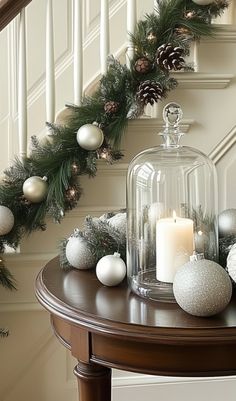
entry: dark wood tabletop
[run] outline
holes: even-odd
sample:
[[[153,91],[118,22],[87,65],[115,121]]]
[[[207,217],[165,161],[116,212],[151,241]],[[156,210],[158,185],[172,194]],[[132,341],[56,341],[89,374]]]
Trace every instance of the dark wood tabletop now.
[[[47,264],[37,277],[36,284],[36,295],[40,303],[50,312],[52,324],[56,335],[64,345],[68,347],[79,362],[75,372],[79,379],[82,401],[90,400],[88,390],[82,391],[84,379],[93,376],[92,371],[97,372],[100,366],[101,377],[109,376],[111,367],[139,372],[152,374],[182,376],[206,376],[231,375],[236,373],[236,297],[234,293],[230,303],[226,309],[218,315],[208,318],[194,317],[186,313],[175,303],[161,303],[140,298],[129,290],[126,281],[116,287],[105,287],[98,281],[94,270],[83,271],[75,269],[66,271],[60,268],[58,257]],[[106,396],[103,391],[101,398],[95,398],[91,394],[91,400],[110,400],[109,390]]]

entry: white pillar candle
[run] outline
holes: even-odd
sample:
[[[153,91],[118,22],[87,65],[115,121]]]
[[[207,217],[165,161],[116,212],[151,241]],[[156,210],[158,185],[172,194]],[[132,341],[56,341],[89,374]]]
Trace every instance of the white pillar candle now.
[[[188,262],[190,257],[193,253],[193,222],[191,219],[175,217],[171,218],[167,218],[158,220],[156,226],[156,274],[157,280],[169,283],[173,283],[174,277],[177,269],[185,263]]]

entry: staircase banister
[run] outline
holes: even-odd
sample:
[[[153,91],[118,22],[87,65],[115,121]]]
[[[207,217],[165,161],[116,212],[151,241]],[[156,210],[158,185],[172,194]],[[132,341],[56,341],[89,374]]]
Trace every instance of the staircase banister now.
[[[4,29],[17,15],[21,10],[29,4],[32,0],[0,0],[0,31]]]

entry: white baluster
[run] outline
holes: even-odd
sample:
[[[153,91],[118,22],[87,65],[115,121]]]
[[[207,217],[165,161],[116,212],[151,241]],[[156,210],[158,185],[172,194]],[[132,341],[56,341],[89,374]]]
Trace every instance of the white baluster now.
[[[77,105],[81,105],[82,98],[83,94],[83,49],[82,26],[82,0],[74,0],[74,103]]]
[[[155,102],[150,113],[152,118],[161,118],[161,109],[160,102]],[[158,10],[159,6],[156,0],[153,1],[154,13],[157,14],[158,12]]]
[[[126,63],[129,68],[130,66],[130,62],[134,55],[134,49],[132,43],[132,41],[130,39],[130,34],[133,34],[135,29],[135,27],[137,20],[137,13],[136,0],[127,0],[127,28],[128,40],[128,44],[126,56]]]
[[[100,29],[100,58],[101,72],[102,74],[106,74],[107,70],[107,55],[108,57],[110,51],[109,34],[109,7],[108,0],[101,0],[101,8]]]
[[[18,92],[18,117],[19,139],[19,156],[22,161],[27,155],[27,86],[26,63],[26,49],[25,26],[25,9],[22,9],[20,14],[19,29],[19,69]]]
[[[192,49],[193,47],[193,57],[194,71],[197,72],[199,71],[199,54],[198,50],[199,46],[196,40],[193,44]]]
[[[53,11],[52,0],[47,0],[46,19],[46,120],[52,123],[55,119],[55,75],[54,54],[54,41],[53,18]]]

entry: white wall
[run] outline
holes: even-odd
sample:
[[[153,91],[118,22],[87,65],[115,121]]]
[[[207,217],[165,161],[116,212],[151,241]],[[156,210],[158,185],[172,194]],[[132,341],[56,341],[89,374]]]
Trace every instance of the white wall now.
[[[157,143],[158,139],[155,133],[160,129],[161,121],[157,119],[145,119],[131,122],[124,140],[125,157],[122,163],[109,167],[101,163],[97,177],[93,180],[84,177],[81,181],[84,191],[79,207],[70,213],[59,226],[49,222],[47,231],[43,233],[38,232],[23,240],[21,246],[21,253],[7,256],[8,265],[18,281],[18,292],[10,293],[0,287],[0,323],[10,328],[11,334],[9,338],[0,340],[0,401],[23,401],[27,400],[42,401],[75,401],[77,394],[76,383],[71,369],[75,363],[67,352],[54,337],[50,328],[48,315],[38,304],[34,296],[34,282],[37,272],[53,255],[57,254],[59,241],[70,234],[75,226],[81,226],[86,214],[101,215],[105,211],[125,206],[125,176],[128,162],[132,156],[142,149]],[[199,48],[199,73],[179,74],[180,85],[178,89],[171,93],[168,99],[179,102],[183,109],[188,131],[183,141],[187,145],[194,146],[208,153],[212,153],[217,163],[220,186],[220,208],[236,207],[236,185],[233,179],[236,168],[235,150],[236,128],[235,100],[236,96],[236,26],[230,25],[225,27],[215,40],[204,40]],[[132,397],[138,401],[159,399],[165,401],[207,400],[211,397],[215,401],[234,401],[235,378],[210,380],[206,379],[183,379],[152,377],[115,371],[114,376],[113,400],[127,401]],[[0,68],[1,85],[0,100],[0,143],[2,151],[0,159],[0,170],[4,169],[18,150],[17,126],[17,54],[14,45],[17,40],[16,30],[17,20],[0,34],[1,59]],[[45,0],[34,0],[27,9],[27,27],[28,61],[29,137],[34,134],[41,135],[45,133],[44,123],[45,119],[44,67],[45,55]],[[57,110],[62,109],[65,103],[73,101],[71,19],[72,9],[70,0],[54,1],[56,78]],[[99,45],[98,28],[99,0],[84,0],[85,9],[84,18],[84,40],[85,86],[92,83],[99,71]],[[119,52],[126,40],[125,26],[126,16],[126,2],[111,0],[111,52]],[[152,6],[153,1],[139,2],[139,14]],[[233,22],[236,14],[235,5],[227,20]],[[161,116],[162,105],[158,112]]]

